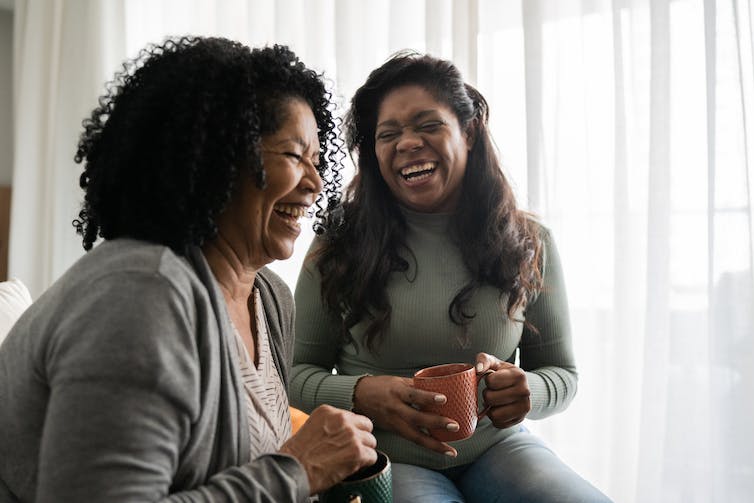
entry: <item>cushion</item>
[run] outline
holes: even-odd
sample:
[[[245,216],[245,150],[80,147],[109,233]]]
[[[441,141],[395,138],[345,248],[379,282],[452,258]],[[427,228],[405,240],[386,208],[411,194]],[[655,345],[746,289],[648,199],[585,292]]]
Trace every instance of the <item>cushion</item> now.
[[[30,294],[26,286],[19,280],[14,278],[0,283],[0,344],[16,321],[32,302]]]
[[[309,416],[304,412],[294,407],[290,407],[290,412],[292,424],[292,434],[296,434],[303,424],[307,420]]]

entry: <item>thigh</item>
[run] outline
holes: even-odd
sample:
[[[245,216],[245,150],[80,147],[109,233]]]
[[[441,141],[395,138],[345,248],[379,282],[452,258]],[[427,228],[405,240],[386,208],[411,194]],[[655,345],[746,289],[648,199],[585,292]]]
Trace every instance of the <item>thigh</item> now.
[[[611,502],[611,500],[561,461],[543,442],[524,428],[490,448],[472,464],[455,483],[468,501],[534,503],[562,502],[595,503]]]
[[[465,500],[452,481],[445,476],[435,471],[413,465],[398,463],[393,463],[391,468],[393,485],[393,503],[464,503]]]

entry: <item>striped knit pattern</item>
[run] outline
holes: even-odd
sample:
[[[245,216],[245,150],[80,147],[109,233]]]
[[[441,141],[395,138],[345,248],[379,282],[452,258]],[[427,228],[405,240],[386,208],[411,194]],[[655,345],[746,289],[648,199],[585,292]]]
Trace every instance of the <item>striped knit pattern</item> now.
[[[279,448],[291,435],[291,422],[288,399],[270,350],[266,320],[259,291],[255,288],[253,293],[254,299],[254,310],[257,332],[257,349],[259,365],[256,367],[245,346],[238,330],[234,326],[235,338],[234,348],[237,353],[241,376],[246,392],[250,443],[252,459],[264,453],[276,452]]]
[[[460,252],[448,233],[450,215],[417,213],[404,210],[408,228],[407,250],[403,254],[409,265],[408,271],[392,273],[386,290],[392,307],[390,326],[377,354],[372,353],[364,347],[363,339],[366,323],[359,323],[350,331],[356,343],[343,346],[339,339],[339,320],[326,314],[322,306],[319,273],[308,264],[299,277],[296,289],[296,333],[293,372],[289,388],[292,405],[307,411],[323,403],[347,409],[352,408],[353,388],[363,374],[410,376],[420,368],[443,363],[474,362],[477,352],[486,352],[504,360],[519,356],[521,367],[526,371],[531,394],[532,410],[528,418],[545,417],[566,408],[577,390],[567,304],[557,252],[547,230],[542,228],[545,250],[545,290],[527,310],[526,318],[539,330],[538,334],[525,329],[522,323],[509,319],[500,308],[508,301],[496,288],[487,285],[478,289],[467,307],[467,313],[473,316],[465,330],[452,322],[448,314],[448,307],[457,293],[471,279]],[[492,445],[512,433],[513,429],[499,430],[487,418],[483,418],[471,438],[453,443],[459,454],[456,459],[427,450],[391,432],[375,429],[378,445],[395,462],[405,462],[438,469],[472,462]]]

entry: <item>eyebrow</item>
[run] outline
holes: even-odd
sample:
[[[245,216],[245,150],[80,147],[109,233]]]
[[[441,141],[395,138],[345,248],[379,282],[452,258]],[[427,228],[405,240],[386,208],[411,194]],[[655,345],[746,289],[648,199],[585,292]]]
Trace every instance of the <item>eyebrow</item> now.
[[[313,149],[313,154],[318,160],[321,153],[320,150],[320,145],[318,141],[311,145],[303,138],[299,136],[293,136],[291,137],[287,137],[275,142],[272,146],[274,148],[280,148],[283,144],[294,143],[300,146],[305,153],[308,149]]]
[[[305,151],[310,147],[303,138],[299,136],[295,136],[282,139],[278,141],[273,144],[273,148],[277,148],[284,144],[290,143],[294,143],[298,145]],[[319,143],[315,143],[314,152],[312,155],[315,163],[319,162],[321,156],[320,147]]]
[[[279,146],[286,143],[295,143],[305,149],[308,147],[307,142],[301,137],[295,136],[297,137],[290,137],[284,138],[274,143],[275,146]]]
[[[416,122],[416,121],[425,117],[429,115],[433,115],[437,113],[437,110],[433,109],[423,110],[418,112],[411,117],[411,122]],[[390,119],[377,124],[376,129],[385,126],[393,126],[400,125],[398,121],[394,119]]]

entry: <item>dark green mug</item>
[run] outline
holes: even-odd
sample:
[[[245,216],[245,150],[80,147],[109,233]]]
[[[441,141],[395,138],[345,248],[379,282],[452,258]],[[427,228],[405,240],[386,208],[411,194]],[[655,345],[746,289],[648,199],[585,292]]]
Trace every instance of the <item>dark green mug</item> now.
[[[334,486],[320,496],[320,503],[349,503],[353,502],[370,503],[392,503],[392,480],[390,460],[385,453],[377,450],[378,458],[376,463],[368,467],[363,468]]]

